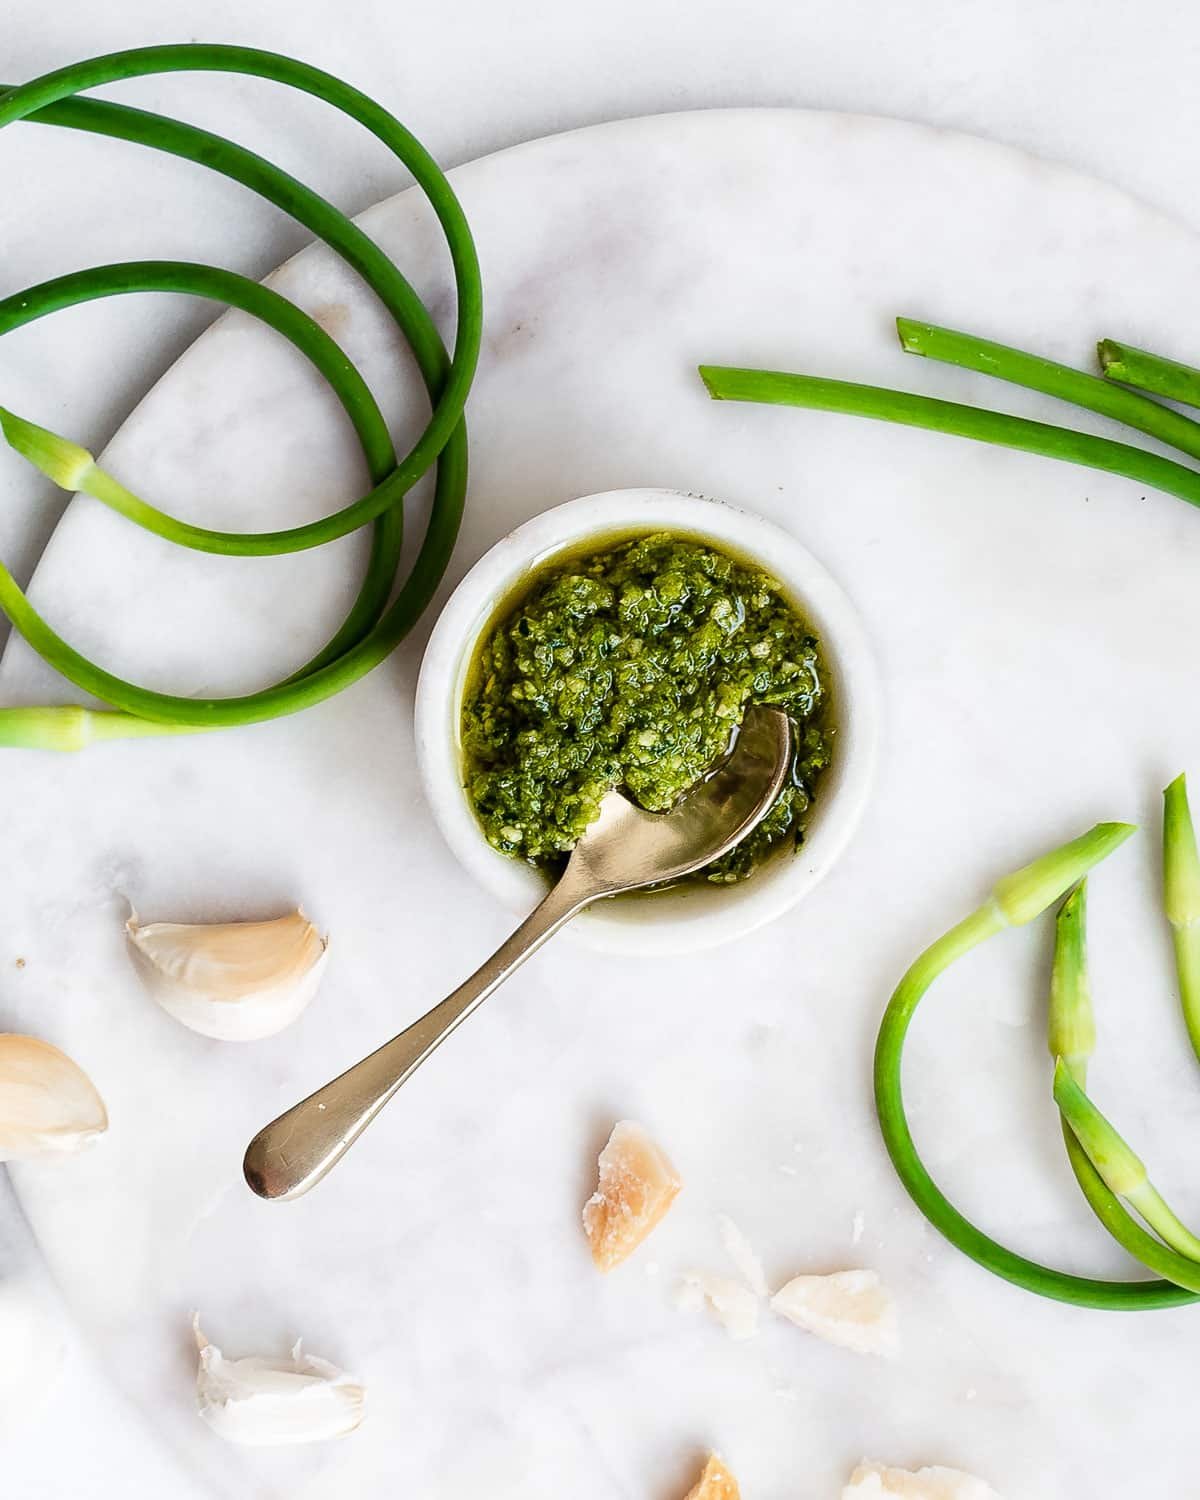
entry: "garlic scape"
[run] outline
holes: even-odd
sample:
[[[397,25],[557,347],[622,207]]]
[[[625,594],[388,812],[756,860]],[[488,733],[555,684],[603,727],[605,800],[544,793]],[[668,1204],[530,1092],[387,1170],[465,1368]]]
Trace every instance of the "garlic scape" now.
[[[47,1042],[16,1034],[0,1034],[0,1161],[20,1160],[37,1156],[71,1153],[89,1144],[107,1129],[108,1121],[104,1103],[88,1076],[69,1057]]]
[[[1188,799],[1186,779],[1181,773],[1165,790],[1163,833],[1165,914],[1171,927],[1175,951],[1179,994],[1185,1021],[1194,1051],[1200,1056],[1200,854]]]
[[[223,1440],[248,1446],[274,1446],[322,1441],[343,1436],[359,1426],[364,1414],[364,1390],[353,1378],[327,1361],[305,1354],[298,1340],[289,1359],[275,1359],[253,1356],[231,1361],[203,1335],[197,1314],[192,1323],[198,1349],[197,1400],[200,1416]]]
[[[328,942],[300,910],[271,921],[212,924],[155,923],[141,926],[134,914],[125,927],[152,996],[168,1013],[198,1033],[221,1040],[248,1041],[274,1035],[297,1018],[316,994],[328,955]]]

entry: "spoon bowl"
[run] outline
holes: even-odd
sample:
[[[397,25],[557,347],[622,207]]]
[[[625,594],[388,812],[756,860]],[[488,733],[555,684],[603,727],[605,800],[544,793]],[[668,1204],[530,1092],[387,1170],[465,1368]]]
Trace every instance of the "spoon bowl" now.
[[[598,815],[577,843],[563,877],[606,887],[600,894],[611,895],[680,880],[726,854],[756,828],[776,800],[788,776],[793,753],[793,736],[790,718],[778,709],[756,705],[748,710],[727,756],[665,813],[647,812],[615,788],[603,798]]]
[[[317,1183],[335,1164],[401,1086],[455,1028],[529,956],[580,911],[595,902],[625,892],[683,879],[731,850],[761,823],[781,791],[790,771],[794,744],[790,720],[778,709],[756,705],[748,710],[729,754],[665,813],[648,813],[615,789],[602,798],[599,812],[576,845],[559,881],[499,950],[447,998],[382,1047],[267,1125],[251,1141],[243,1163],[246,1182],[258,1196],[270,1199],[298,1197]]]

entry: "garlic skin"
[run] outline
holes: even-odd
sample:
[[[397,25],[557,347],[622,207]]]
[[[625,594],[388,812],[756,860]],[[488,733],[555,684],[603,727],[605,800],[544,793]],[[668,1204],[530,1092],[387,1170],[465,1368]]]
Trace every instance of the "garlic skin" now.
[[[108,1121],[104,1102],[84,1071],[56,1047],[33,1037],[5,1033],[0,1035],[0,1162],[71,1153],[88,1146],[107,1129]]]
[[[289,1359],[273,1359],[254,1356],[230,1361],[202,1334],[197,1313],[192,1322],[198,1350],[197,1401],[200,1417],[225,1441],[246,1446],[278,1446],[330,1440],[346,1435],[360,1424],[364,1415],[364,1390],[348,1374],[326,1361],[304,1353],[298,1340]]]
[[[213,924],[139,923],[135,912],[125,925],[128,937],[153,998],[170,1014],[194,1031],[217,1040],[253,1041],[275,1034],[295,1020],[309,1004],[318,989],[328,957],[329,944],[299,909],[289,915],[269,921]]]

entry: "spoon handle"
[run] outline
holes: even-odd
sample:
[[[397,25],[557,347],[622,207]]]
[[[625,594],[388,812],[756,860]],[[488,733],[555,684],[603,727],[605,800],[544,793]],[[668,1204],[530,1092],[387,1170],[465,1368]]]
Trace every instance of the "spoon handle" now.
[[[455,991],[390,1041],[264,1127],[248,1145],[243,1164],[245,1179],[254,1192],[265,1199],[297,1198],[314,1186],[337,1162],[400,1087],[456,1027],[514,972],[517,967],[602,891],[582,891],[567,873],[501,947]]]

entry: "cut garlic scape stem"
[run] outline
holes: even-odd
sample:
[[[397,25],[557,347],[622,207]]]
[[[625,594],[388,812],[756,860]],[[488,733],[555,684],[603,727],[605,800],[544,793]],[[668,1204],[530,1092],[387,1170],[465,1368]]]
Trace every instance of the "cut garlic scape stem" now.
[[[1145,1165],[1112,1124],[1099,1110],[1060,1056],[1056,1061],[1054,1080],[1054,1096],[1064,1120],[1103,1181],[1112,1193],[1130,1203],[1147,1223],[1172,1250],[1189,1261],[1200,1262],[1200,1240],[1176,1215],[1150,1180]]]
[[[247,1446],[277,1446],[327,1440],[345,1435],[359,1426],[364,1414],[364,1389],[343,1371],[328,1362],[304,1353],[298,1341],[288,1360],[253,1356],[230,1361],[201,1331],[198,1313],[192,1321],[198,1351],[197,1400],[200,1416],[224,1440]]]
[[[47,1042],[16,1034],[0,1034],[0,1161],[20,1160],[37,1156],[71,1153],[89,1144],[107,1129],[108,1121],[104,1103],[88,1076],[69,1057]]]
[[[1087,950],[1087,877],[1075,886],[1058,913],[1056,920],[1056,938],[1049,999],[1047,1036],[1051,1057],[1061,1058],[1081,1088],[1086,1088],[1088,1064],[1096,1045],[1096,1028],[1088,973]]]
[[[134,914],[125,926],[152,996],[173,1017],[200,1034],[221,1040],[248,1041],[274,1035],[297,1018],[316,994],[328,956],[328,943],[299,909],[288,915],[271,921],[212,924],[156,923],[140,926]]]

